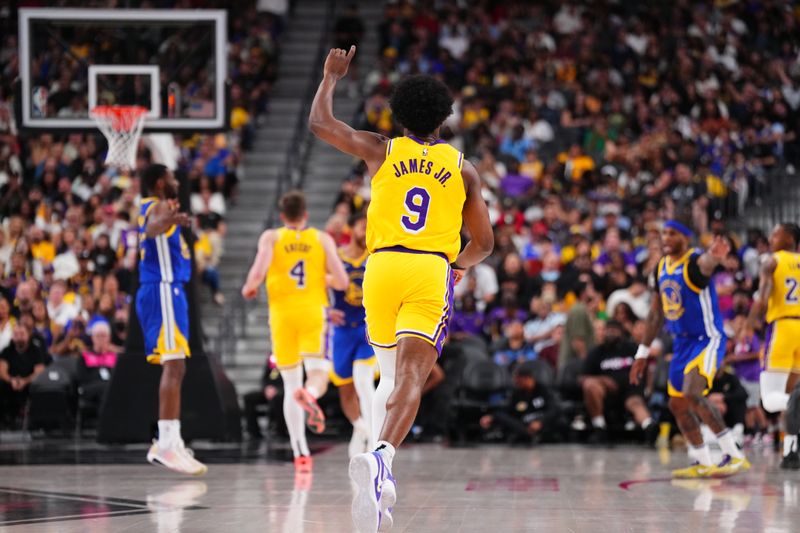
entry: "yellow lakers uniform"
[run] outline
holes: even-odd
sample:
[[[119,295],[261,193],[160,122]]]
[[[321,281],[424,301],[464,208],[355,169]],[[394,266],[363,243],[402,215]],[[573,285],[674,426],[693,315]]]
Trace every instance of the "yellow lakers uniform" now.
[[[460,252],[460,233],[466,192],[462,176],[463,154],[441,140],[430,143],[410,136],[391,139],[387,144],[385,161],[372,179],[371,201],[367,216],[367,246],[370,253],[363,284],[363,302],[365,307],[368,339],[373,346],[386,349],[394,348],[399,338],[411,336],[426,340],[440,352],[446,336],[453,305],[453,277],[450,265]]]
[[[306,357],[325,358],[327,333],[325,312],[328,305],[328,296],[326,286],[326,255],[320,239],[320,231],[314,228],[299,230],[282,228],[277,230],[278,237],[273,250],[273,255],[266,279],[266,286],[269,303],[269,319],[273,352],[276,357],[278,368],[282,370],[297,366]]]
[[[764,354],[764,370],[774,370],[790,372],[800,372],[800,254],[786,251],[778,251],[772,254],[777,263],[773,276],[773,287],[768,299],[766,318],[768,324],[765,341]]]

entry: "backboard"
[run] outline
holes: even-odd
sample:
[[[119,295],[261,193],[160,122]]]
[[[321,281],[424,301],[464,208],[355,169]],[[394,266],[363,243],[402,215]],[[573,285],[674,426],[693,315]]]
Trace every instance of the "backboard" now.
[[[226,92],[227,73],[226,42],[226,10],[92,9],[24,8],[19,10],[19,29],[21,94],[19,100],[21,125],[24,129],[41,131],[95,129],[96,125],[88,111],[98,105],[140,105],[149,110],[144,126],[144,131],[187,132],[223,130],[227,127]]]

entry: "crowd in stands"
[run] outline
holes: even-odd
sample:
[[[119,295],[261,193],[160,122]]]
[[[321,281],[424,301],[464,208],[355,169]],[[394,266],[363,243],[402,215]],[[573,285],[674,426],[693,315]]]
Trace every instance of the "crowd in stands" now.
[[[104,168],[106,141],[98,131],[37,134],[21,132],[14,119],[14,87],[19,71],[16,12],[12,11],[0,22],[0,193],[0,428],[19,428],[22,422],[22,411],[32,383],[50,361],[70,360],[82,398],[96,407],[125,341],[137,254],[140,187],[138,174],[152,159],[150,151],[140,144],[135,169]],[[243,151],[249,148],[255,124],[268,112],[270,87],[276,77],[279,36],[283,25],[281,14],[269,11],[272,2],[241,1],[229,10],[230,132],[213,135],[175,135],[180,154],[177,171],[189,178],[196,266],[215,303],[223,303],[217,266],[223,253],[226,208],[236,200],[236,186]],[[33,59],[33,76],[54,81],[47,89],[47,108],[55,115],[66,113],[63,106],[85,107],[86,80],[73,76],[70,57],[56,40],[51,40],[46,53]],[[78,52],[96,55],[113,48],[110,33],[98,32],[74,40]],[[174,2],[158,2],[158,7],[199,8],[196,2],[178,0]],[[107,1],[92,1],[82,7],[111,7]],[[149,2],[127,2],[127,7],[155,7]],[[172,50],[154,48],[151,53],[167,53],[182,61]],[[190,84],[196,76],[189,76],[181,81]],[[173,47],[181,44],[180,39],[171,39]],[[66,90],[73,98],[60,98]]]
[[[440,136],[463,152],[478,170],[496,234],[496,250],[485,263],[470,269],[456,290],[456,308],[449,345],[441,359],[457,412],[468,372],[447,357],[463,358],[478,346],[477,363],[490,361],[513,379],[499,399],[456,425],[479,423],[483,438],[504,433],[509,439],[563,438],[564,431],[590,429],[594,438],[604,438],[612,422],[656,437],[657,422],[667,422],[665,370],[672,351],[669,337],[660,337],[654,350],[658,356],[645,387],[631,388],[626,378],[637,344],[642,341],[651,296],[647,283],[661,256],[661,222],[674,216],[689,221],[701,247],[716,233],[728,234],[732,252],[713,278],[729,339],[736,339],[758,284],[758,260],[768,249],[764,227],[737,234],[729,222],[764,200],[776,175],[794,175],[798,162],[800,114],[800,12],[792,2],[498,2],[484,1],[429,3],[402,0],[388,3],[379,26],[379,58],[361,58],[362,65],[377,65],[362,74],[363,110],[359,127],[391,137],[403,134],[392,118],[388,101],[394,83],[404,75],[422,73],[437,76],[449,86],[456,102]],[[741,437],[746,421],[749,438],[760,440],[771,426],[758,402],[759,335],[747,342],[729,341],[728,353],[713,395]],[[343,183],[326,229],[342,243],[348,239],[346,216],[369,203],[369,176],[360,162]]]

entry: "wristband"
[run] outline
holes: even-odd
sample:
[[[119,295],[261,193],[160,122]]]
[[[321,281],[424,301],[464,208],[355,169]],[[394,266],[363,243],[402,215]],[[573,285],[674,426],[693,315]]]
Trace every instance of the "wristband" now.
[[[650,348],[642,344],[639,344],[634,358],[637,360],[642,359],[647,359],[649,356]]]
[[[465,268],[458,265],[457,264],[456,262],[452,262],[451,264],[450,262],[450,268],[454,270],[466,270]]]

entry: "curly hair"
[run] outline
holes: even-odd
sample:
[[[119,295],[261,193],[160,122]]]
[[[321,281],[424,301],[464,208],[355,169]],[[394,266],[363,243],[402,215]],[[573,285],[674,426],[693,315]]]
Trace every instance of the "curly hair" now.
[[[452,112],[453,99],[446,85],[437,79],[430,76],[420,75],[415,75],[404,78],[397,84],[390,98],[390,108],[396,120],[405,128],[417,136],[427,136],[436,130]]]

